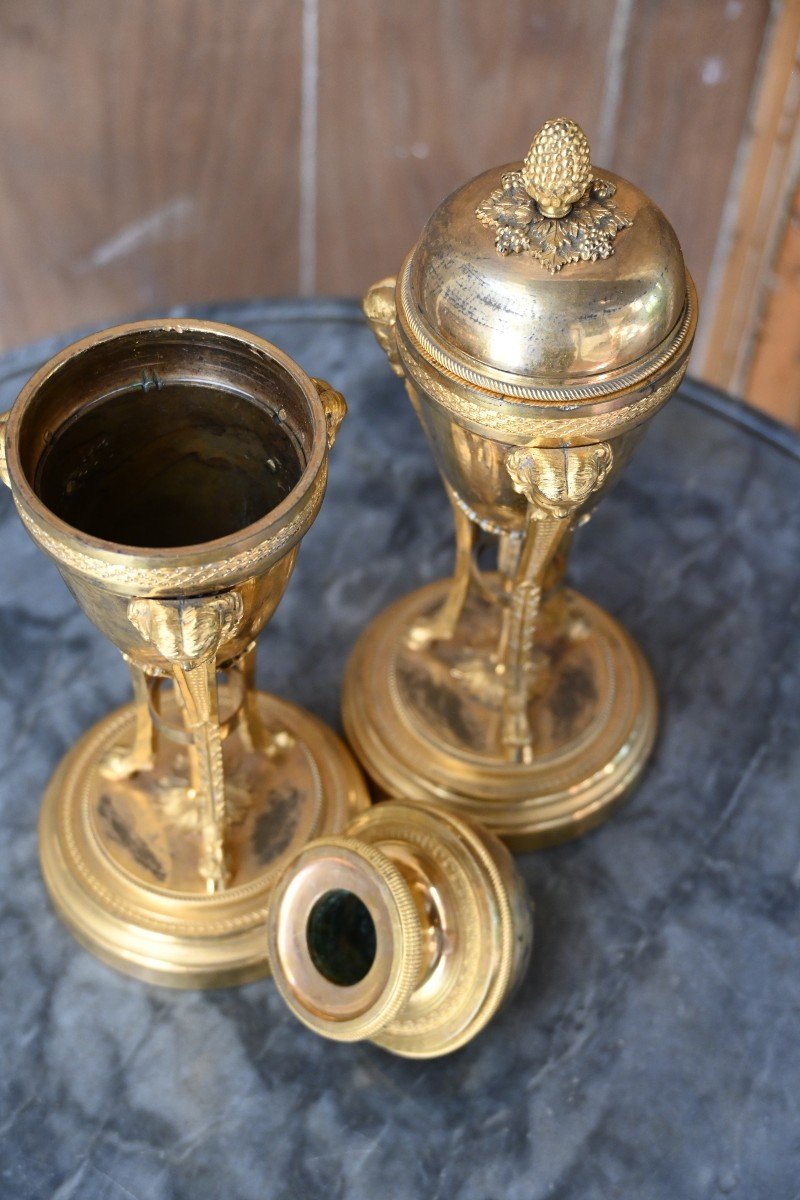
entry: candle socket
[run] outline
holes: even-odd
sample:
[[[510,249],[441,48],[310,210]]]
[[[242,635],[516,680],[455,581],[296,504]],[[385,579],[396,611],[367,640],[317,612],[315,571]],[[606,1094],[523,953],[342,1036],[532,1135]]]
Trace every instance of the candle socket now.
[[[274,981],[293,1014],[320,1035],[340,1041],[370,1040],[398,1055],[414,1058],[437,1057],[462,1047],[486,1026],[523,975],[531,950],[532,916],[524,885],[506,848],[487,831],[452,813],[434,812],[416,803],[394,800],[377,805],[353,821],[342,836],[318,839],[299,852],[276,883],[266,923]]]

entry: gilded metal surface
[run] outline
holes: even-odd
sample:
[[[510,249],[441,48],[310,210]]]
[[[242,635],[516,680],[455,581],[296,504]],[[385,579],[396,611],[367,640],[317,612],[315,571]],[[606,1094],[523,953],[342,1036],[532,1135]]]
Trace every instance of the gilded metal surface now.
[[[360,774],[343,744],[314,716],[274,697],[257,692],[251,696],[264,729],[281,732],[282,752],[270,757],[249,745],[241,725],[222,742],[226,809],[224,844],[230,872],[224,890],[209,893],[200,869],[204,815],[187,788],[189,747],[161,737],[152,767],[115,780],[103,768],[106,757],[133,740],[136,714],[131,705],[109,715],[90,730],[65,758],[47,789],[40,818],[40,856],[44,878],[58,914],[86,948],[115,968],[155,983],[182,988],[226,986],[262,976],[268,971],[263,933],[268,901],[278,871],[307,840],[343,827],[367,803]],[[166,715],[179,727],[183,719],[174,696],[165,702]],[[233,698],[226,684],[219,689],[223,718]]]
[[[260,927],[277,868],[309,838],[338,829],[369,801],[360,773],[341,742],[310,715],[254,689],[255,639],[275,609],[288,582],[300,539],[317,514],[327,478],[327,455],[347,407],[341,395],[322,381],[312,381],[278,349],[237,329],[200,321],[152,321],[110,329],[69,347],[44,366],[25,387],[3,425],[8,480],[17,508],[36,542],[51,555],[88,618],[120,649],[131,671],[135,702],[92,728],[61,764],[46,794],[40,826],[43,872],[55,905],[81,942],[119,969],[174,986],[214,986],[257,976],[268,969]]]
[[[317,389],[325,412],[328,448],[333,448],[339,428],[347,412],[347,406],[343,395],[324,380],[313,378],[312,382]]]
[[[543,215],[553,218],[563,217],[585,194],[593,179],[588,138],[576,123],[567,118],[556,118],[545,122],[537,133],[524,160],[521,176],[527,192],[536,202]]]
[[[518,162],[489,170],[450,195],[432,215],[400,274],[400,285],[396,292],[398,324],[425,356],[456,376],[491,392],[531,399],[513,388],[552,393],[542,398],[574,400],[573,388],[592,388],[583,396],[591,400],[604,386],[609,396],[633,384],[623,376],[638,370],[640,381],[655,373],[657,359],[677,354],[676,342],[692,291],[676,234],[662,212],[636,186],[606,169],[598,174],[615,189],[613,203],[628,223],[615,234],[611,256],[566,263],[555,275],[530,253],[497,254],[493,230],[476,218],[476,211],[502,183],[503,176],[523,170]],[[562,228],[558,219],[545,219],[541,227],[564,233],[577,218],[570,211]]]
[[[342,717],[350,744],[383,793],[447,806],[487,825],[516,851],[535,849],[582,834],[605,819],[624,798],[640,774],[652,748],[657,728],[657,698],[652,676],[638,648],[611,617],[574,591],[554,591],[537,615],[532,652],[522,662],[530,670],[524,715],[534,753],[512,755],[504,741],[504,717],[516,711],[497,662],[505,614],[492,595],[474,587],[452,637],[423,642],[413,635],[439,612],[448,592],[449,581],[440,581],[407,596],[381,614],[360,638],[347,666]]]
[[[411,274],[414,260],[408,258],[396,286],[394,295],[400,298],[401,309],[393,307],[391,321],[373,326],[380,343],[391,339],[395,344],[395,361],[391,365],[396,374],[403,374],[412,360],[418,372],[427,365],[444,375],[460,406],[468,409],[463,396],[463,384],[481,393],[481,400],[489,410],[509,411],[506,421],[520,427],[524,425],[526,411],[533,417],[554,419],[558,425],[575,425],[569,415],[581,414],[582,403],[604,401],[601,411],[611,413],[620,405],[620,397],[637,389],[645,397],[656,383],[663,367],[670,376],[682,356],[685,363],[695,333],[697,317],[697,297],[691,278],[687,277],[685,308],[677,324],[647,361],[612,369],[578,380],[555,384],[546,378],[525,380],[516,373],[496,367],[486,369],[478,362],[436,340],[416,310],[411,291]],[[593,335],[603,337],[610,312],[606,310],[590,319]],[[572,349],[559,351],[564,358],[576,348],[581,332],[576,315],[569,334]],[[402,365],[396,347],[404,331],[410,347]],[[478,300],[481,319],[488,318],[492,305],[485,309]],[[538,340],[542,332],[531,328],[529,338]],[[543,402],[531,414],[529,401]],[[370,308],[371,291],[364,302],[365,314]],[[507,339],[514,346],[515,334]]]
[[[495,247],[501,255],[528,252],[552,274],[567,264],[609,258],[613,251],[613,241],[619,231],[632,225],[630,218],[619,210],[612,200],[617,188],[611,181],[593,176],[590,164],[588,140],[575,123],[562,118],[546,123],[536,136],[520,172],[510,172],[502,176],[501,185],[476,208],[476,215],[483,224],[495,230]]]
[[[519,846],[536,846],[580,833],[607,815],[642,772],[656,732],[654,683],[638,651],[611,619],[562,585],[573,528],[584,522],[631,456],[648,420],[671,396],[685,373],[696,322],[696,298],[674,232],[656,206],[627,181],[591,167],[586,139],[576,125],[561,118],[540,130],[523,165],[514,165],[513,196],[500,196],[495,184],[509,169],[487,172],[448,197],[430,219],[391,293],[390,280],[381,280],[365,299],[364,311],[394,370],[402,374],[447,489],[456,520],[456,560],[453,580],[421,590],[379,617],[354,650],[345,683],[343,710],[348,737],[371,775],[386,792],[456,806]],[[504,252],[533,247],[503,242],[498,251],[484,225],[503,221],[528,230],[532,221],[550,229],[552,257]],[[596,202],[608,202],[613,188],[625,219],[595,209],[595,231],[577,216]],[[497,539],[497,574],[477,559],[478,530]],[[578,238],[567,255],[563,237]]]
[[[342,1042],[369,1039],[397,1054],[413,1058],[437,1057],[460,1048],[486,1026],[521,977],[527,965],[532,939],[531,909],[524,886],[506,849],[493,837],[467,820],[404,801],[391,801],[369,810],[349,826],[344,837],[320,839],[299,852],[275,885],[267,922],[270,960],[276,985],[294,1014],[315,1032]],[[314,949],[314,907],[331,897],[355,898],[368,913],[371,959],[365,958],[356,978],[334,980]],[[326,926],[327,950],[341,958],[363,949],[365,930],[338,918]]]

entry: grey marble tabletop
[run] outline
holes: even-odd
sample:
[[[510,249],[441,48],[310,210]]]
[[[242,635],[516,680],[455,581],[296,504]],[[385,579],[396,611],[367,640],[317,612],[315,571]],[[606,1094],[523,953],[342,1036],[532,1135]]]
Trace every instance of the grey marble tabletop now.
[[[745,1200],[789,1200],[800,1195],[800,620],[800,443],[791,434],[690,382],[656,419],[622,481],[576,540],[573,582],[622,620],[647,653],[660,685],[664,717],[652,767],[630,803],[611,822],[582,841],[518,860],[538,910],[533,966],[517,996],[474,1043],[450,1058],[421,1064],[395,1058],[371,1046],[326,1044],[293,1022],[268,980],[235,990],[192,994],[156,989],[113,973],[80,949],[49,908],[37,865],[36,818],[42,789],[59,758],[86,727],[127,697],[127,675],[115,652],[81,614],[52,566],[25,535],[5,491],[0,503],[0,1197],[95,1200],[437,1200],[690,1200],[730,1195]],[[339,686],[345,659],[364,623],[396,596],[450,571],[453,538],[447,502],[406,397],[351,302],[238,304],[202,312],[262,334],[345,392],[352,410],[336,445],[327,500],[300,553],[295,577],[261,644],[260,684],[311,708],[337,727]],[[21,349],[0,359],[0,407],[8,406],[26,377],[67,338]]]

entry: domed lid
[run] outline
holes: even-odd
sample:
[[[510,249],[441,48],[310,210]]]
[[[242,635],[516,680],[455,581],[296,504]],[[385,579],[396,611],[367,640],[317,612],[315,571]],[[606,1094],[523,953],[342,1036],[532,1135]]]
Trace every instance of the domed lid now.
[[[610,172],[590,166],[588,139],[574,122],[559,117],[546,123],[536,136],[523,163],[488,170],[449,196],[433,214],[406,263],[398,287],[399,314],[411,337],[429,359],[470,383],[524,398],[571,393],[577,398],[611,392],[645,378],[671,357],[694,326],[693,292],[676,234],[658,207],[634,185]]]

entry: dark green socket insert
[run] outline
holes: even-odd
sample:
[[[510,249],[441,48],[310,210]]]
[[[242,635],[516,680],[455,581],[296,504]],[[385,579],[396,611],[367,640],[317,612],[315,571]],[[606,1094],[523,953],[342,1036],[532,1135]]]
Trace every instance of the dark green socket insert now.
[[[306,930],[307,945],[313,964],[323,977],[338,986],[347,987],[357,984],[367,975],[373,964],[376,953],[376,934],[374,922],[367,907],[357,895],[344,889],[335,889],[326,893],[316,901],[309,915]]]

